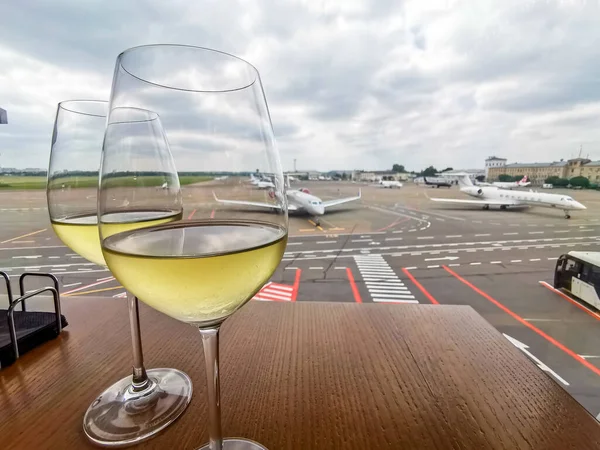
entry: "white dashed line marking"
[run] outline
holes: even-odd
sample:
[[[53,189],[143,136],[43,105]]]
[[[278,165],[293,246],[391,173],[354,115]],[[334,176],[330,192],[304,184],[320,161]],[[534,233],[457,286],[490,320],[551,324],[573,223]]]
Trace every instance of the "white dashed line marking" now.
[[[480,265],[483,263],[479,262],[471,262],[470,265]]]
[[[517,260],[512,260],[509,262],[514,263],[518,263],[523,261],[519,259]]]
[[[485,234],[475,234],[475,237],[480,237],[491,236],[491,234],[487,233]]]
[[[416,238],[419,240],[430,239],[432,239],[434,238],[434,236],[420,236]]]
[[[503,233],[503,235],[517,235],[520,233],[516,232],[510,232],[506,233]]]

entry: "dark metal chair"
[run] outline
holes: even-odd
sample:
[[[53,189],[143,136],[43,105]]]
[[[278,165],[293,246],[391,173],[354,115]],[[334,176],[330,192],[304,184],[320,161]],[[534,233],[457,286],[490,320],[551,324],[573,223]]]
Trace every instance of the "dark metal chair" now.
[[[22,274],[19,278],[19,288],[20,296],[14,300],[9,275],[0,270],[0,276],[4,278],[9,305],[7,310],[0,310],[0,314],[6,313],[6,322],[0,319],[0,367],[12,364],[22,354],[59,335],[64,327],[69,324],[61,313],[58,279],[53,274],[28,272]],[[54,304],[54,312],[26,311],[26,300],[46,292],[51,292]],[[26,277],[42,277],[51,279],[54,286],[41,288],[29,293],[25,292],[25,281]],[[21,305],[21,311],[17,310],[18,305]]]

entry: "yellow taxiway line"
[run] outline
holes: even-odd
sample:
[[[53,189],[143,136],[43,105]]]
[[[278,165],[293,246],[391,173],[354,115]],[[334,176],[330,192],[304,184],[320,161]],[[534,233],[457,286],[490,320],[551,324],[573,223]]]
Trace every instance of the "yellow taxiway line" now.
[[[0,242],[0,244],[8,243],[9,242],[20,239],[21,238],[26,237],[40,233],[45,231],[48,229],[43,229],[19,236]]]
[[[112,290],[120,289],[124,289],[123,286],[118,286],[114,287],[111,287],[99,289],[88,291],[72,293],[73,294],[64,294],[63,297],[75,296],[101,292]]]

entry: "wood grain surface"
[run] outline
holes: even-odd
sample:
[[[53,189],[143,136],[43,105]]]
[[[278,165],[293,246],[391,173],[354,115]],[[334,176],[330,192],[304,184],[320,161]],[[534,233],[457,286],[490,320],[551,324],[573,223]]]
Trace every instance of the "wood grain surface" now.
[[[600,449],[600,425],[576,401],[507,342],[503,337],[468,306],[352,304],[348,303],[249,303],[224,324],[221,335],[223,429],[227,436],[244,436],[263,443],[270,449]],[[0,372],[0,449],[93,449],[82,432],[82,417],[91,400],[109,384],[128,374],[131,358],[126,302],[105,299],[64,299],[62,308],[70,324],[63,336],[25,355],[16,364]],[[190,374],[194,384],[193,400],[185,414],[159,436],[137,447],[152,449],[194,449],[207,440],[206,392],[199,332],[142,305],[141,318],[147,367],[176,367]]]

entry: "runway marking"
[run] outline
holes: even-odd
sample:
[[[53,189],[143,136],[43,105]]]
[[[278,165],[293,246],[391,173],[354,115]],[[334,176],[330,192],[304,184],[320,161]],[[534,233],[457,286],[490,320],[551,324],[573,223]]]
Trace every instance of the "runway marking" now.
[[[346,270],[347,275],[351,288],[353,294],[354,300],[357,303],[362,303],[362,299],[360,295],[359,291],[356,285],[354,277],[350,268],[348,267]]]
[[[347,267],[334,267],[334,270],[343,270],[347,269]]]
[[[251,299],[261,301],[292,301],[293,293],[293,287],[288,285],[271,282],[269,282],[261,288],[261,290]]]
[[[503,235],[517,235],[520,233],[516,232],[512,232],[508,233],[503,233]]]
[[[564,345],[515,313],[507,307],[459,275],[451,269],[445,266],[444,267],[445,270],[474,291],[492,303],[519,322],[527,327],[539,335],[571,357],[582,364],[597,375],[600,375],[600,368],[596,367]]]
[[[434,238],[434,236],[420,236],[416,238],[419,240],[430,239],[432,239]]]
[[[448,266],[460,266],[460,264],[458,263],[451,263],[453,264],[448,264]]]
[[[389,301],[389,299],[402,299],[402,301],[407,299],[412,301],[416,298],[406,287],[381,255],[366,255],[364,256],[355,256],[354,259],[363,280],[374,302],[380,302]]]
[[[403,230],[395,230],[397,231],[392,231],[393,234],[403,233]]]
[[[338,242],[334,240],[332,241],[317,241],[316,244],[330,244]]]
[[[406,217],[405,218],[399,219],[395,221],[389,225],[385,227],[378,229],[377,231],[381,232],[400,224],[409,220],[412,218]]]
[[[293,286],[293,293],[291,301],[294,302],[296,301],[300,283],[301,277],[301,269],[297,269]]]
[[[557,289],[548,283],[544,281],[539,281],[539,284],[551,291],[557,294],[564,299],[568,301],[572,304],[585,312],[597,320],[600,320],[600,315],[599,315],[584,305],[578,302],[563,292]]]
[[[35,259],[40,258],[43,256],[41,255],[31,255],[29,256],[13,256],[12,259]]]
[[[69,294],[62,294],[63,297],[67,297],[84,295],[108,291],[110,290],[123,289],[123,286],[119,285],[119,286],[104,288],[98,289],[82,292],[76,292]]]
[[[308,268],[310,269],[308,270],[323,270],[323,267],[321,266],[313,266]]]
[[[296,270],[299,268],[295,267],[286,267],[285,270]]]
[[[197,210],[198,209],[194,209],[188,216],[187,218],[188,220],[192,219],[192,218],[196,212]]]
[[[64,288],[75,286],[81,285],[83,283],[81,282],[78,282],[74,283],[68,284],[61,286]]]
[[[533,258],[528,260],[531,262],[538,261],[542,260],[539,258]]]
[[[38,234],[47,230],[46,228],[44,229],[43,229],[32,232],[22,235],[6,240],[0,242],[0,244],[3,244],[11,242],[17,240],[21,238],[30,236]]]
[[[304,243],[302,242],[294,242],[292,243],[288,241],[287,246],[292,246],[301,245]]]
[[[437,265],[428,265],[427,268],[438,268],[441,266]]]
[[[50,256],[47,258],[52,259],[59,259],[62,257],[58,256]]]
[[[369,242],[373,240],[369,238],[370,239],[355,239],[350,242]]]
[[[386,238],[385,241],[399,241],[403,240],[403,238]]]
[[[416,279],[411,272],[410,274],[409,268],[404,267],[402,270],[404,273],[411,281],[425,296],[432,304],[439,304],[439,302],[423,287],[421,283],[416,280]]]
[[[509,262],[514,263],[518,263],[523,261],[519,259],[517,260],[512,260]]]
[[[456,238],[463,237],[463,235],[447,235],[444,237],[449,238]]]
[[[97,282],[92,283],[72,290],[66,292],[60,295],[66,295],[74,293],[88,288],[97,286],[104,283],[115,280],[113,279],[115,278],[111,276],[111,277],[105,280]]]
[[[531,231],[533,232],[528,232],[528,234],[543,234],[546,232],[542,231]]]
[[[324,232],[324,229],[319,225],[318,225],[313,221],[309,219],[308,222],[315,226],[319,230]]]
[[[470,265],[480,265],[483,263],[479,262],[471,262]]]
[[[36,241],[32,240],[26,240],[24,241],[12,241],[13,244],[18,244],[33,243]],[[47,238],[48,241],[51,238]]]
[[[524,318],[524,320],[538,322],[560,322],[563,320],[559,319],[547,319],[539,318],[541,319],[533,318]]]
[[[600,358],[600,355],[578,355],[581,357],[585,359],[589,359]],[[599,415],[600,417],[600,414]]]
[[[491,234],[487,233],[485,234],[475,234],[475,237],[478,237],[491,236]]]

